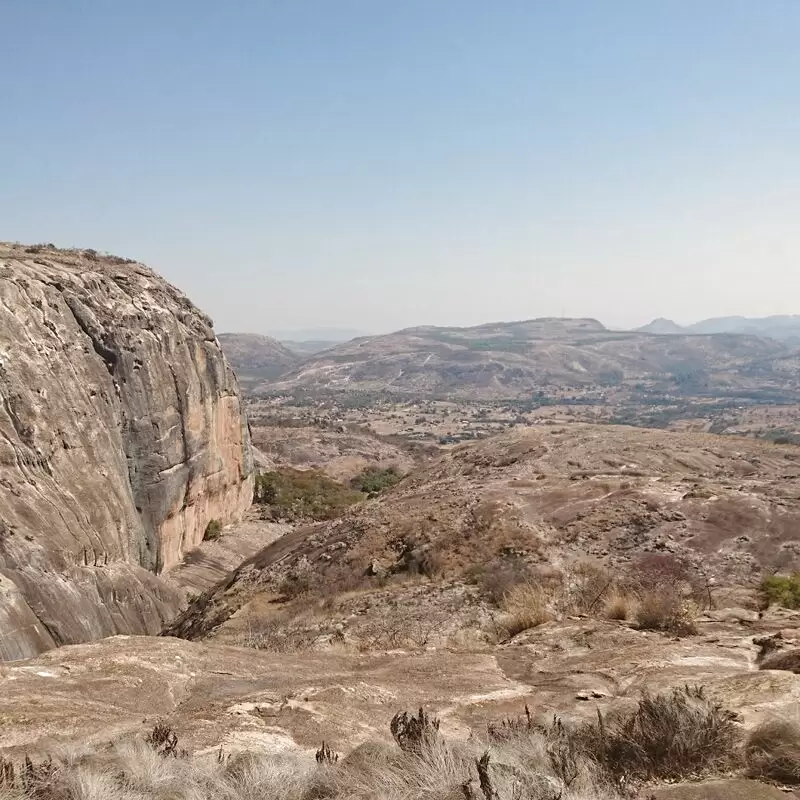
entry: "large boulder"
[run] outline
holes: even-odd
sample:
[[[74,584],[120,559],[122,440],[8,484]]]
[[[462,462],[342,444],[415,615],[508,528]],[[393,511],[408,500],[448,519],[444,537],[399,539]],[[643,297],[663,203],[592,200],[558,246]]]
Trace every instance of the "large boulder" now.
[[[215,337],[212,322],[184,296],[144,265],[87,251],[61,251],[51,247],[0,246],[0,660],[27,657],[53,646],[90,640],[118,633],[156,633],[181,606],[180,593],[155,575],[169,569],[202,540],[208,521],[232,522],[241,516],[253,499],[249,435],[236,382]]]

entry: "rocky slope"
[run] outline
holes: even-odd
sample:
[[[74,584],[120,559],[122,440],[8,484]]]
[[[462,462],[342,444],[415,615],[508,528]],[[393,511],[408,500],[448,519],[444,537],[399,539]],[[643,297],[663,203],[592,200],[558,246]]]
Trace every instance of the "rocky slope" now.
[[[253,413],[251,427],[253,444],[262,455],[270,469],[288,466],[297,469],[319,469],[336,480],[347,482],[366,468],[393,469],[402,474],[409,472],[417,462],[426,458],[422,452],[413,450],[354,426],[306,425],[287,426],[260,424],[258,417]]]
[[[387,392],[406,396],[447,397],[471,400],[530,398],[532,392],[639,384],[665,391],[675,391],[689,380],[707,390],[741,385],[740,370],[785,354],[788,350],[779,342],[754,336],[734,335],[664,337],[646,333],[609,331],[592,319],[540,319],[520,322],[490,324],[469,328],[414,328],[382,336],[364,337],[338,346],[307,360],[264,389],[272,393],[306,391],[342,393]],[[759,385],[766,382],[762,374]]]
[[[249,436],[234,377],[215,338],[211,322],[190,301],[145,266],[89,251],[61,251],[49,246],[24,247],[0,244],[0,625],[0,659],[22,658],[60,644],[76,643],[118,633],[154,633],[179,609],[180,594],[155,575],[173,566],[202,539],[209,520],[233,521],[249,506],[252,496]]]
[[[800,547],[795,533],[800,522],[800,449],[747,439],[610,426],[535,426],[459,447],[408,476],[381,497],[352,508],[342,519],[295,530],[258,554],[218,587],[197,600],[169,631],[190,638],[207,634],[241,607],[275,596],[287,575],[303,574],[318,593],[336,593],[337,586],[370,585],[372,574],[402,574],[428,559],[444,577],[461,578],[478,568],[502,564],[510,555],[547,568],[557,568],[589,558],[621,571],[646,552],[670,553],[698,567],[720,587],[755,588],[764,570],[800,570]]]
[[[698,635],[682,639],[636,630],[626,623],[577,618],[547,623],[499,646],[466,649],[455,647],[363,652],[347,648],[281,653],[164,638],[118,637],[48,653],[33,660],[3,668],[2,676],[0,748],[11,755],[45,754],[65,742],[99,745],[126,733],[146,733],[158,720],[168,720],[180,735],[182,745],[195,752],[296,750],[310,757],[323,739],[343,753],[370,739],[389,739],[389,719],[399,710],[424,705],[442,720],[442,733],[458,740],[486,730],[486,722],[520,714],[527,703],[535,717],[548,722],[556,712],[568,719],[593,719],[601,711],[629,707],[645,690],[653,693],[688,684],[699,684],[728,707],[737,710],[747,728],[776,715],[795,716],[800,708],[800,676],[788,671],[758,670],[756,639],[779,632],[787,643],[798,641],[798,616],[771,612],[764,619],[751,622],[700,621]]]

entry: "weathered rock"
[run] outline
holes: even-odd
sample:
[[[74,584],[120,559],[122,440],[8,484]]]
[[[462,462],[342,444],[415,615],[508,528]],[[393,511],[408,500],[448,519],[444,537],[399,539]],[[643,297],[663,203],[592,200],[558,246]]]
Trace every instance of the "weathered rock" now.
[[[580,621],[546,623],[533,631],[529,643],[482,648],[479,652],[454,648],[366,651],[342,643],[323,652],[311,646],[294,652],[276,652],[212,642],[195,643],[164,637],[116,637],[49,651],[30,660],[0,666],[0,748],[16,756],[48,754],[58,743],[100,745],[119,736],[149,731],[158,720],[168,721],[190,752],[274,748],[277,736],[286,745],[313,753],[323,739],[342,755],[369,740],[392,741],[389,724],[395,712],[423,708],[441,721],[440,732],[448,741],[458,742],[486,732],[488,723],[521,717],[527,705],[535,721],[550,724],[555,714],[569,725],[634,709],[644,690],[654,694],[689,685],[701,684],[707,696],[740,715],[743,732],[772,719],[795,719],[800,708],[800,675],[752,669],[752,643],[732,622],[716,644],[635,631],[610,622]],[[576,687],[602,687],[605,697],[576,701]],[[506,757],[492,751],[492,762],[500,765]],[[516,775],[501,767],[508,779]]]
[[[186,298],[145,266],[83,252],[0,244],[0,630],[0,659],[27,657],[55,645],[85,641],[117,633],[154,633],[180,608],[180,593],[153,575],[176,565],[185,553],[199,543],[210,520],[234,521],[248,508],[252,495],[249,438],[235,379],[214,336],[211,321]]]

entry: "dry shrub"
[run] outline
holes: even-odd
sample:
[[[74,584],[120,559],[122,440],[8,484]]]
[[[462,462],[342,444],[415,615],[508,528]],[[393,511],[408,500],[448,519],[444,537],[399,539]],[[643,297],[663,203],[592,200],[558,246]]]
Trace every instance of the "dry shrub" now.
[[[524,631],[538,626],[546,622],[551,618],[547,607],[548,595],[542,587],[529,584],[522,584],[513,587],[503,598],[502,607],[504,614],[501,620],[501,625],[507,632],[510,638]]]
[[[776,719],[762,723],[749,734],[745,746],[745,756],[748,772],[752,777],[765,778],[791,784],[800,784],[800,725],[787,720]]]
[[[411,575],[423,575],[429,578],[435,578],[443,572],[445,565],[445,561],[442,551],[430,542],[415,536],[405,536],[398,539],[393,543],[398,552],[398,558],[397,569]]]
[[[185,752],[178,749],[178,735],[167,722],[158,722],[149,734],[145,738],[146,743],[159,755],[163,757],[172,757],[176,758]]]
[[[628,579],[630,583],[646,591],[664,587],[671,587],[690,583],[692,575],[692,568],[686,561],[670,553],[651,553],[640,555],[631,566]]]
[[[420,708],[416,716],[407,712],[401,712],[395,715],[390,724],[390,730],[399,747],[405,752],[418,753],[439,738],[439,720],[426,714],[423,708]]]
[[[597,787],[619,786],[624,783],[658,780],[675,780],[693,776],[725,772],[736,766],[740,734],[735,715],[707,697],[701,688],[684,687],[665,694],[643,697],[635,710],[622,713],[612,720],[599,714],[597,722],[569,728],[556,718],[549,724],[536,724],[526,710],[526,716],[489,727],[490,736],[499,752],[514,752],[514,760],[528,769],[538,769],[556,777],[563,786],[574,789],[591,787],[602,796],[612,796],[613,792],[603,793]]]
[[[467,577],[478,585],[485,598],[499,607],[505,596],[515,587],[522,584],[532,584],[537,582],[537,575],[534,569],[522,560],[517,558],[510,558],[489,563],[485,566],[476,566],[468,573]]]
[[[616,777],[628,776],[642,780],[673,779],[726,770],[733,766],[739,738],[736,715],[705,696],[701,687],[687,687],[668,693],[642,697],[636,710],[610,723],[598,715],[598,722],[577,732],[581,747],[609,772]]]
[[[602,614],[606,619],[622,621],[627,620],[631,614],[634,603],[634,599],[629,595],[617,589],[613,589],[605,599],[603,605]]]
[[[690,602],[685,601],[677,591],[663,588],[659,591],[646,592],[640,595],[635,614],[635,620],[638,627],[643,630],[661,631],[678,636],[694,635],[697,631],[694,619],[694,611]]]
[[[712,606],[711,584],[709,576],[703,569],[671,553],[651,553],[642,554],[632,563],[622,581],[624,589],[638,597],[650,594],[671,593],[690,600],[699,608]]]
[[[240,636],[238,644],[242,646],[274,653],[295,653],[313,649],[316,641],[320,634],[316,631],[302,628],[292,624],[288,618],[279,617],[253,621],[249,624],[247,630]]]
[[[471,753],[453,746],[440,737],[426,742],[418,751],[410,752],[373,744],[360,748],[333,768],[329,768],[317,777],[305,798],[314,798],[336,800],[423,800],[460,800],[465,796],[461,787],[469,781],[474,771],[474,760]]]
[[[592,614],[602,608],[602,601],[614,588],[614,579],[608,571],[600,566],[590,562],[579,562],[566,570],[563,579],[563,588],[567,610],[583,614]]]
[[[553,800],[612,800],[621,784],[656,779],[676,779],[730,768],[738,742],[733,715],[704,697],[701,689],[687,689],[641,700],[638,709],[610,723],[601,717],[596,724],[570,729],[556,719],[549,725],[536,725],[528,712],[523,722],[500,726],[504,734],[493,739],[491,753],[477,740],[451,745],[440,735],[438,722],[421,710],[415,715],[400,713],[393,718],[391,729],[399,748],[380,743],[366,743],[342,760],[326,745],[318,751],[316,763],[305,754],[275,753],[165,758],[142,741],[121,743],[57,765],[40,784],[21,793],[25,800],[265,800],[455,800],[462,798]],[[762,742],[752,747],[754,767],[763,763],[761,752],[783,752]],[[157,737],[171,742],[172,736]]]
[[[758,667],[763,670],[783,670],[792,672],[796,674],[800,674],[800,649],[794,649],[785,651],[773,653],[762,660]]]

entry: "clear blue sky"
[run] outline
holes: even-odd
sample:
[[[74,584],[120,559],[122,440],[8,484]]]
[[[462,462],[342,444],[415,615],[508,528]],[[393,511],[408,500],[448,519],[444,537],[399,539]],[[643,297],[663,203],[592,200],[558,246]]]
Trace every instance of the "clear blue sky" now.
[[[800,2],[796,0],[257,0],[0,0],[3,45],[0,49],[0,238],[93,247],[143,259],[187,292],[225,330],[265,331],[326,325],[382,331],[413,324],[463,324],[547,315],[595,316],[613,325],[638,324],[660,314],[683,322],[718,314],[800,313]]]

